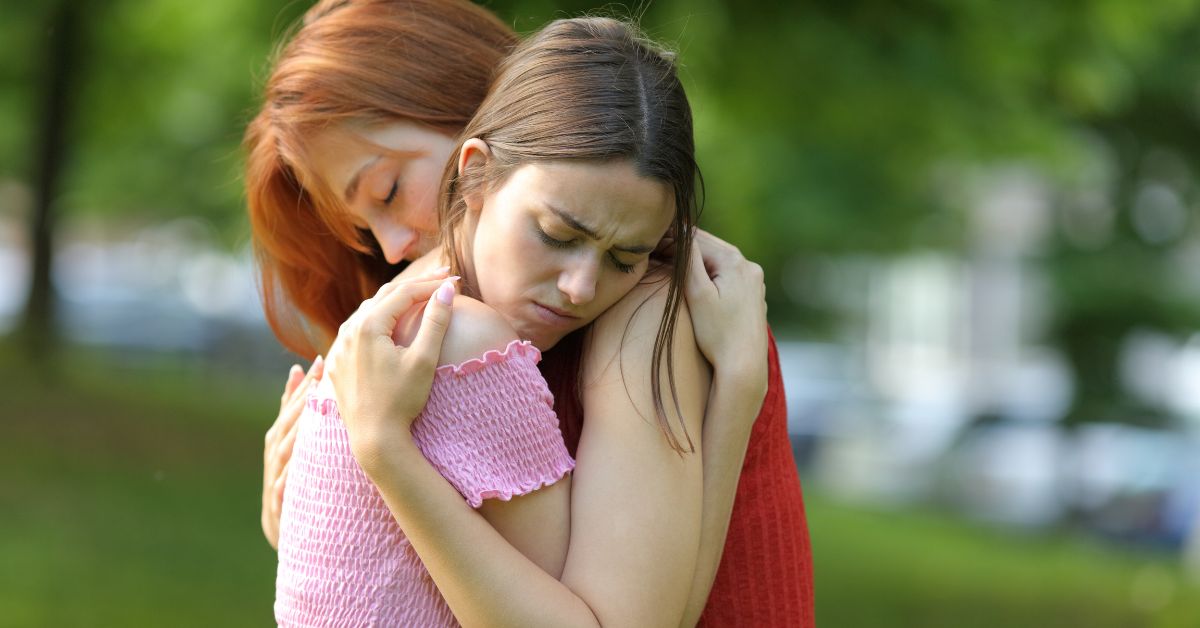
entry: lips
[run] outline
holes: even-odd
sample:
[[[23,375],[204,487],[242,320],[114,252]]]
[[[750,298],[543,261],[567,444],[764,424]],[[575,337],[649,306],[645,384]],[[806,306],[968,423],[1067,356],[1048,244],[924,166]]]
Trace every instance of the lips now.
[[[548,310],[560,316],[565,318],[578,319],[579,317],[571,314],[564,310],[540,303],[535,302],[535,304]]]
[[[556,327],[573,327],[579,323],[580,317],[571,314],[564,310],[536,302],[533,302],[533,309],[539,320],[549,325]]]

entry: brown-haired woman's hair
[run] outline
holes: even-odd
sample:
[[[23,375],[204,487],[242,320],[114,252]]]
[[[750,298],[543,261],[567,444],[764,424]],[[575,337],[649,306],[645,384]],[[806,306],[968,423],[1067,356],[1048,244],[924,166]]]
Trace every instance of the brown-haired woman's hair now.
[[[698,208],[699,172],[695,161],[691,109],[675,70],[673,56],[652,44],[631,24],[608,18],[580,18],[555,21],[519,45],[501,65],[492,88],[460,137],[484,139],[491,152],[486,166],[457,173],[461,144],[448,162],[439,208],[442,242],[455,274],[464,274],[455,249],[455,234],[467,210],[464,196],[492,189],[517,167],[536,162],[629,160],[639,175],[665,182],[673,192],[675,212],[667,237],[674,239],[675,255],[663,261],[671,268],[665,307],[654,344],[651,381],[657,419],[673,449],[685,450],[673,431],[664,408],[660,372],[665,359],[670,390],[678,412],[672,360],[674,328],[679,312],[693,228]],[[688,451],[695,448],[680,416]],[[474,291],[468,281],[463,290]]]
[[[310,360],[332,340],[339,325],[373,292],[399,270],[385,261],[373,239],[350,224],[342,201],[309,170],[304,138],[325,126],[349,122],[367,124],[398,120],[412,121],[454,135],[469,121],[485,95],[497,65],[516,41],[513,32],[490,12],[465,0],[324,0],[309,9],[292,38],[279,51],[266,85],[263,106],[245,131],[247,201],[266,319],[284,346]]]

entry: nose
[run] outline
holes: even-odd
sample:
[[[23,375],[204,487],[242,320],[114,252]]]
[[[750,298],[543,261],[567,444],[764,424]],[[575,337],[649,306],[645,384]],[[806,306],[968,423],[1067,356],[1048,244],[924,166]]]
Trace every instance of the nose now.
[[[372,226],[371,230],[380,246],[386,260],[391,264],[396,264],[405,259],[416,243],[419,234],[414,230],[398,223],[385,222]]]
[[[599,267],[598,261],[589,257],[576,259],[560,273],[557,285],[558,289],[562,292],[573,305],[580,305],[590,302],[595,296]]]

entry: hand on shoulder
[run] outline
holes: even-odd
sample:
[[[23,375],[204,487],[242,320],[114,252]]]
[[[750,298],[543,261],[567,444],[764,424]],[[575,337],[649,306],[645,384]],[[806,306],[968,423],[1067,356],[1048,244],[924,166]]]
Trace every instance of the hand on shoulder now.
[[[381,286],[374,296],[365,300],[342,325],[325,361],[324,373],[332,388],[356,458],[365,471],[379,461],[388,444],[407,435],[412,421],[420,412],[427,400],[441,346],[451,315],[450,301],[454,291],[453,281],[443,278],[447,269],[441,268],[424,277],[412,279],[400,277]],[[410,340],[405,346],[398,346],[392,341],[415,310],[420,312]]]

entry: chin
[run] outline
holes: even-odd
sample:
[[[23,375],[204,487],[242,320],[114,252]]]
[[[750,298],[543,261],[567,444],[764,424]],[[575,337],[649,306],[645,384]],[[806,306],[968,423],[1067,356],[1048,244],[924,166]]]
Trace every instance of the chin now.
[[[524,316],[515,316],[503,309],[497,309],[509,323],[520,339],[528,341],[540,351],[544,352],[552,348],[567,335],[575,330],[574,326],[569,329],[543,325]]]
[[[518,333],[521,338],[528,341],[541,352],[545,352],[551,349],[562,339],[563,335],[548,334],[540,330],[518,330]]]

